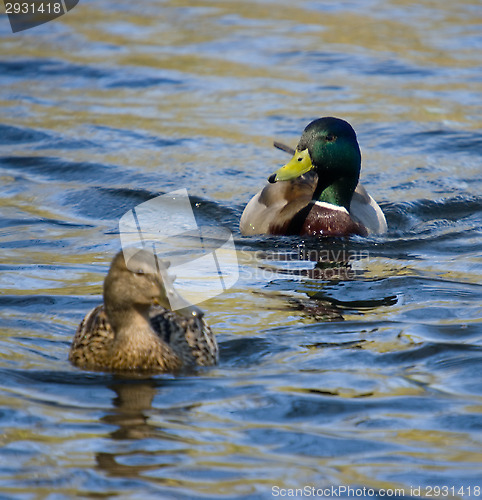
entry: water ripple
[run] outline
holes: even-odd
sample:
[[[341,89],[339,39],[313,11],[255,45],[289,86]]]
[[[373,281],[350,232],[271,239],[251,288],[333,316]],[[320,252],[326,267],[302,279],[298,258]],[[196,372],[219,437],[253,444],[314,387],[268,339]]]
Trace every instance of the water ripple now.
[[[0,443],[0,490],[8,498],[70,497],[271,499],[274,487],[287,488],[346,486],[403,489],[403,498],[420,498],[410,488],[446,485],[455,488],[447,497],[470,498],[480,483],[482,330],[480,321],[482,208],[480,167],[481,139],[481,39],[475,18],[480,8],[467,1],[415,4],[403,1],[338,2],[228,2],[200,5],[105,0],[102,5],[86,1],[57,20],[13,36],[3,16],[0,85],[3,114],[0,125]],[[85,313],[101,302],[102,283],[113,255],[119,250],[118,220],[126,211],[161,194],[187,187],[198,224],[232,230],[238,252],[240,278],[233,288],[201,305],[220,342],[220,365],[187,374],[132,379],[77,370],[67,362],[71,338]],[[295,146],[303,129],[314,118],[325,115],[341,116],[355,125],[363,156],[362,182],[383,208],[389,224],[388,234],[346,239],[240,236],[238,224],[245,203],[288,158],[272,147],[273,139]]]

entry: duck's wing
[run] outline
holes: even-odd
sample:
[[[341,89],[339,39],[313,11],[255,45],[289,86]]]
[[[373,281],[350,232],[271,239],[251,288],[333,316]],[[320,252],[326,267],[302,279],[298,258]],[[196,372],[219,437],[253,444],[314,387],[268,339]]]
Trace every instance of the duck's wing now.
[[[107,349],[107,346],[111,345],[114,340],[114,333],[106,315],[103,305],[99,305],[90,311],[84,318],[78,327],[72,342],[69,354],[69,359],[72,364],[81,368],[96,366],[99,360]]]
[[[242,214],[240,221],[240,230],[242,235],[247,236],[258,234],[267,234],[271,223],[283,209],[287,203],[283,195],[282,182],[272,184],[268,184],[251,199],[246,206]]]
[[[379,234],[387,232],[387,223],[384,215],[381,209],[375,200],[368,193],[361,183],[358,183],[350,204],[350,215],[355,221],[365,226],[370,234]]]
[[[150,324],[159,336],[182,360],[185,366],[193,365],[204,366],[210,366],[216,364],[218,360],[218,347],[216,339],[211,329],[204,318],[186,318],[172,311],[168,311],[160,306],[152,306],[150,312]]]
[[[317,183],[317,175],[313,170],[306,174],[290,181],[281,181],[267,185],[250,200],[246,206],[241,217],[240,224],[240,231],[245,236],[259,234],[270,234],[270,227],[282,227],[290,221],[296,213],[304,207],[310,202]]]

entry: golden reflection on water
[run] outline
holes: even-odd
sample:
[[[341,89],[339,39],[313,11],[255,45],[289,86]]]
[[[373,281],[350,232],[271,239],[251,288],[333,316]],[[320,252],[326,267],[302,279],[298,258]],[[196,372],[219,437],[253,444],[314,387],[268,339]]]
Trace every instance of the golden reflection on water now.
[[[439,129],[444,122],[455,129],[482,129],[481,105],[473,97],[481,91],[480,79],[466,73],[481,65],[480,51],[466,45],[451,47],[450,39],[474,34],[476,22],[464,8],[473,2],[427,1],[416,7],[411,0],[381,2],[371,11],[343,6],[329,10],[330,3],[211,1],[172,1],[140,8],[134,3],[79,3],[73,11],[45,28],[1,39],[2,57],[14,61],[71,62],[73,74],[55,75],[55,89],[47,78],[15,80],[1,89],[2,123],[94,142],[96,147],[62,148],[30,148],[28,156],[61,156],[67,160],[159,172],[159,184],[142,186],[152,192],[164,191],[173,177],[184,171],[197,196],[223,202],[226,207],[241,206],[285,157],[271,148],[277,133],[294,146],[300,133],[290,121],[329,114],[346,116],[360,132],[365,177],[378,176],[369,189],[386,202],[435,198],[431,186],[416,184],[422,174],[428,183],[440,176],[440,170],[431,169],[422,146],[415,153],[397,150],[395,134],[404,131],[404,122],[420,123],[418,130]],[[261,421],[237,416],[237,410],[275,408],[271,400],[277,396],[330,397],[353,401],[429,397],[435,390],[460,398],[445,372],[435,374],[425,363],[366,370],[364,383],[350,385],[348,369],[324,369],[325,347],[304,339],[304,326],[336,321],[337,333],[356,330],[358,341],[345,349],[380,357],[408,353],[427,341],[415,320],[403,322],[406,315],[420,310],[420,303],[392,302],[361,310],[337,303],[326,290],[336,279],[305,280],[297,284],[289,274],[268,277],[277,265],[240,257],[242,275],[236,287],[204,304],[208,320],[221,339],[288,338],[295,325],[302,340],[286,352],[269,353],[233,381],[223,363],[200,377],[201,384],[222,376],[225,387],[260,387],[259,394],[175,406],[165,415],[160,384],[111,385],[117,396],[110,409],[79,416],[70,401],[62,409],[69,424],[98,422],[115,426],[115,430],[76,431],[78,440],[101,439],[119,451],[71,453],[61,451],[63,464],[90,469],[96,459],[97,467],[115,477],[134,477],[210,495],[269,491],[273,483],[265,477],[279,478],[279,486],[293,487],[320,475],[320,480],[392,488],[399,483],[383,479],[400,473],[400,461],[429,472],[481,460],[470,433],[440,430],[418,410],[363,409],[336,417],[336,422]],[[2,229],[3,244],[44,238],[57,246],[2,249],[1,265],[24,264],[21,277],[6,269],[2,294],[99,299],[110,259],[114,255],[116,220],[103,220],[101,213],[91,227],[57,228],[48,235],[38,235],[33,225]],[[40,311],[28,316],[30,323],[20,335],[15,327],[1,327],[0,338],[5,366],[44,370],[57,355],[54,369],[67,370],[66,348],[84,311],[71,312],[69,303],[58,318]],[[0,200],[0,208],[25,219],[66,221],[83,224],[82,207],[72,207],[61,195],[93,186],[106,188],[107,180],[81,179],[70,182],[19,172],[39,184],[26,194],[15,192],[15,175],[1,178],[12,190],[11,197]],[[433,261],[404,254],[399,259],[371,256],[357,262],[358,274],[343,281],[430,277],[478,285],[479,256],[466,257],[465,268],[445,255]],[[297,456],[282,449],[284,436],[296,442],[300,434],[378,440],[388,448],[349,456]],[[1,393],[1,406],[56,415],[59,411],[22,388]],[[13,427],[0,436],[3,445],[19,441],[62,444],[66,437]],[[168,149],[152,143],[131,145],[129,134],[118,139],[118,148],[109,147],[109,133],[138,131],[152,138],[194,140]],[[299,364],[321,382],[298,385],[277,381]],[[452,165],[452,158],[439,160],[449,174],[476,178],[478,163]],[[277,445],[257,443],[244,435],[259,429],[279,432]],[[392,145],[381,145],[368,126],[374,123],[383,131],[398,124],[397,132],[387,132]],[[137,78],[171,79],[172,83],[130,86],[121,81]],[[160,445],[148,454],[135,445],[144,439],[156,439]],[[8,155],[23,156],[26,146],[22,143],[8,145]],[[211,480],[209,470],[234,471],[233,477]],[[384,63],[398,62],[394,75],[379,74]],[[336,56],[322,70],[312,61],[328,55]],[[431,298],[430,306],[444,310],[451,301]],[[190,467],[207,475],[205,482],[189,478]],[[459,325],[463,319],[439,317],[440,325]],[[396,425],[377,428],[377,422],[394,418]],[[240,477],[261,467],[264,477]],[[93,241],[98,246],[85,253],[68,249],[88,247]],[[55,465],[48,451],[37,459]],[[443,68],[447,78],[434,77],[432,70]],[[480,415],[482,408],[474,404],[465,411]],[[51,355],[51,338],[62,347]],[[106,149],[98,146],[98,137],[106,137]],[[180,465],[172,475],[174,453]],[[46,335],[48,321],[58,328]],[[86,68],[98,71],[97,76],[86,76]],[[466,326],[479,320],[463,317]],[[337,381],[330,386],[325,377],[330,375]],[[87,206],[96,202],[90,198],[82,201]],[[230,167],[240,174],[224,174]],[[37,321],[43,331],[32,330]]]
[[[255,465],[267,475],[269,470],[289,467],[291,458],[275,445],[265,446],[242,445],[231,443],[232,438],[253,430],[262,430],[266,427],[261,423],[240,422],[227,418],[218,418],[209,412],[209,404],[171,408],[168,415],[153,413],[152,402],[155,397],[162,397],[163,388],[148,380],[143,382],[118,381],[110,387],[116,394],[112,411],[100,418],[102,422],[115,426],[109,438],[118,442],[117,451],[96,453],[97,467],[114,477],[147,478],[152,482],[172,488],[185,488],[191,491],[215,496],[229,494],[235,489],[246,493],[264,485],[268,491],[274,482],[261,478],[249,479],[243,475],[243,471],[250,473]],[[312,483],[311,479],[304,480],[302,471],[316,468],[320,475],[318,487],[325,487],[329,484],[362,485],[367,487],[392,489],[401,487],[408,495],[408,485],[394,481],[374,480],[374,472],[378,469],[388,472],[382,451],[368,452],[359,455],[359,461],[347,464],[330,456],[297,456],[298,470],[295,483],[288,473],[276,481],[277,486],[288,488],[301,487],[305,481]],[[410,429],[393,429],[378,432],[379,443],[397,445],[400,449],[394,454],[401,459],[409,458],[418,462],[429,461],[434,450],[441,457],[454,463],[479,463],[482,455],[474,450],[457,451],[460,441],[471,440],[467,434],[414,428]],[[186,468],[174,477],[170,475],[173,454],[185,456]],[[281,438],[286,432],[286,439],[290,439],[291,426],[269,423],[269,431],[277,431]],[[404,390],[395,390],[390,394],[371,394],[372,397],[391,397],[399,395],[417,395],[416,391]],[[155,439],[156,446],[147,451],[135,445],[136,440]],[[339,423],[337,430],[327,428],[318,430],[331,440],[341,437]],[[210,470],[224,471],[216,482],[212,482],[201,479]],[[444,470],[443,467],[420,463],[420,470]],[[407,414],[394,412],[383,416],[387,418],[407,418]],[[359,432],[350,432],[354,441],[363,439],[362,427]],[[363,413],[355,417],[359,425],[364,425],[365,417]],[[336,393],[337,397],[353,398],[353,394]],[[280,391],[293,392],[293,388],[279,387]],[[210,435],[217,436],[216,440],[205,439]],[[243,402],[232,401],[233,408]],[[263,405],[264,398],[260,397],[259,406]],[[345,430],[343,437],[348,437],[350,433]],[[303,427],[299,427],[299,435],[303,434]],[[196,480],[190,478],[191,474],[200,478]],[[221,434],[225,439],[220,441]]]
[[[380,12],[340,11],[336,12],[310,9],[308,5],[276,5],[253,2],[203,2],[196,16],[182,11],[182,7],[192,7],[191,3],[172,1],[144,12],[131,8],[125,11],[80,3],[72,12],[56,21],[73,28],[79,47],[58,43],[57,37],[35,44],[35,30],[2,42],[3,57],[43,59],[50,58],[105,67],[138,67],[167,70],[214,78],[232,78],[249,86],[246,90],[233,89],[233,96],[248,91],[254,101],[265,92],[268,79],[273,99],[278,92],[279,100],[275,114],[313,115],[346,107],[346,93],[331,92],[329,103],[320,95],[310,92],[303,103],[293,106],[299,91],[289,90],[292,82],[318,82],[325,86],[342,84],[351,90],[349,113],[356,121],[429,121],[450,120],[474,128],[481,124],[470,108],[475,104],[451,101],[444,98],[446,91],[461,88],[457,79],[449,82],[427,76],[408,81],[392,78],[390,85],[369,75],[350,82],[349,73],[337,73],[336,66],[327,74],[313,75],[308,65],[303,72],[294,72],[273,64],[269,65],[250,57],[251,46],[235,60],[230,55],[231,45],[207,49],[210,43],[239,37],[239,45],[257,35],[257,28],[246,26],[237,18],[264,24],[263,33],[282,40],[288,37],[294,50],[304,54],[334,51],[346,54],[368,54],[377,59],[408,61],[428,70],[433,66],[450,68],[455,74],[460,69],[475,67],[481,63],[478,51],[471,49],[444,50],[433,43],[430,33],[443,33],[452,29],[473,31],[474,21],[449,2],[432,5],[439,15],[416,22],[410,16],[411,1],[391,1]],[[128,110],[130,98],[143,99],[147,89],[91,89],[55,88],[57,104],[52,106],[29,104],[29,124],[56,129],[75,127],[80,123],[101,123],[106,126],[139,127],[157,134],[196,135],[202,130],[203,135],[223,138],[234,142],[268,144],[274,138],[268,133],[260,139],[248,135],[234,123],[213,125],[212,118],[216,116],[235,117],[240,106],[229,97],[230,90],[224,88],[200,99],[196,92],[181,92],[167,100],[153,94],[151,101],[160,115],[141,116]],[[390,6],[402,9],[400,17],[389,16]],[[275,43],[263,48],[270,54],[278,50]],[[470,84],[475,92],[481,84],[464,82],[464,89]],[[88,51],[89,44],[106,50]],[[52,89],[46,86],[44,95],[51,95]],[[96,99],[103,105],[101,110],[95,106]],[[293,23],[303,29],[291,31]],[[42,84],[35,93],[42,95]],[[20,117],[11,121],[24,123]],[[224,18],[233,22],[219,22]],[[112,29],[122,25],[125,29]]]

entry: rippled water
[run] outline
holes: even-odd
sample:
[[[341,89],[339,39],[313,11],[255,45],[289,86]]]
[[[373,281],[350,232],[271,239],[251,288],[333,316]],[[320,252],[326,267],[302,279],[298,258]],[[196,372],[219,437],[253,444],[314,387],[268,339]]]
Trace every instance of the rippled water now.
[[[6,16],[0,16],[0,177],[1,228],[0,281],[0,490],[3,498],[269,498],[287,488],[352,486],[378,492],[403,490],[405,497],[478,498],[481,485],[482,373],[481,282],[482,6],[476,2],[377,0],[363,2],[181,1],[82,1],[66,16],[37,28],[12,35]],[[222,348],[220,366],[188,376],[160,376],[140,382],[78,371],[67,363],[68,348],[76,326],[86,312],[100,301],[101,285],[111,259],[120,246],[117,222],[126,211],[158,194],[187,187],[198,219],[208,226],[222,225],[234,232],[240,263],[240,278],[235,287],[202,305]],[[328,114],[349,120],[357,131],[363,155],[362,180],[386,213],[390,231],[384,236],[320,242],[290,238],[240,237],[237,223],[245,203],[287,157],[272,147],[273,138],[294,145],[307,122]],[[313,262],[295,259],[314,251],[348,256],[349,266],[340,265],[339,272],[313,271]],[[430,486],[448,487],[437,496]]]

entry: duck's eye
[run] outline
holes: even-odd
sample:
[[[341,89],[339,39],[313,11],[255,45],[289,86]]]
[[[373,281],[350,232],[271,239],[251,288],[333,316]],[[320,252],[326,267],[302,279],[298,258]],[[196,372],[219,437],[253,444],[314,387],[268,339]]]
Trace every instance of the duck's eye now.
[[[138,269],[133,273],[137,276],[141,276],[145,274],[144,270],[140,269]]]
[[[333,142],[336,138],[336,136],[330,134],[326,136],[326,141],[329,142]]]

